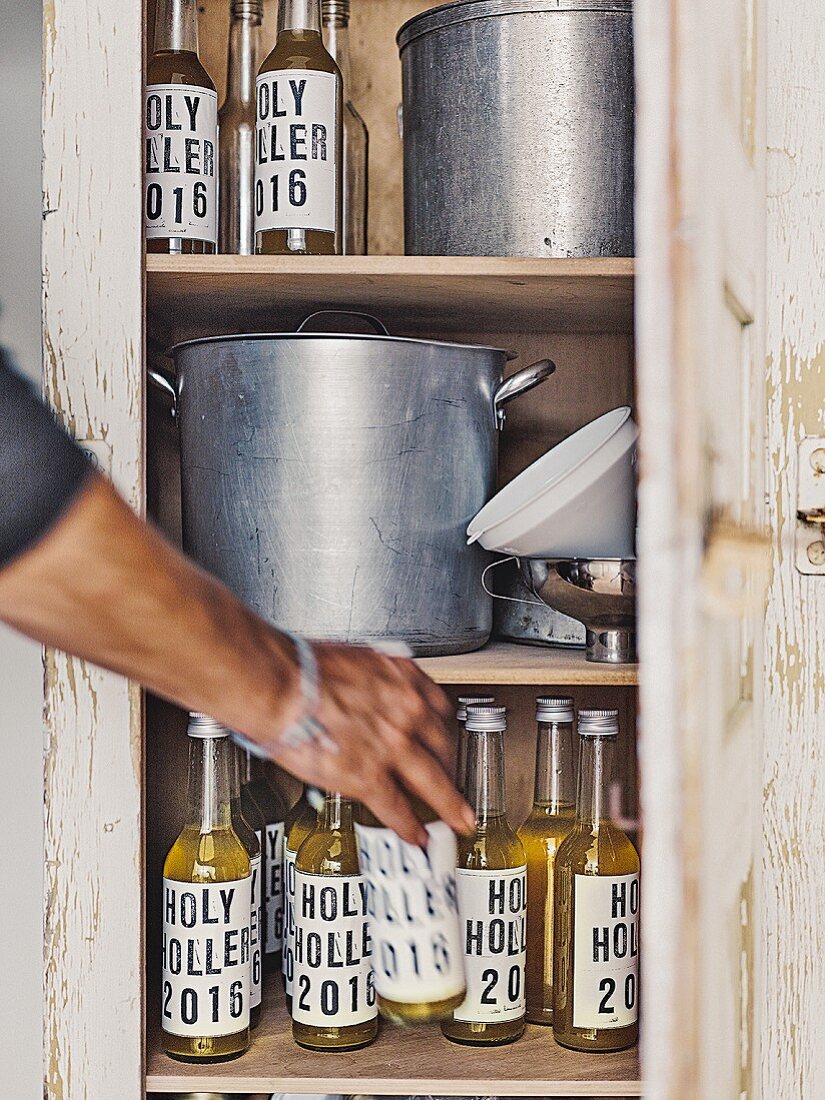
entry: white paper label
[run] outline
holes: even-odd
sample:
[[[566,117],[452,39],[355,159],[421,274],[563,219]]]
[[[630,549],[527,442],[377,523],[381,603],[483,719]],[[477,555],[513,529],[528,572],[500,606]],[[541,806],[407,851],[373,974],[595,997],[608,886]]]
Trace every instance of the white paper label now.
[[[456,1020],[472,1022],[504,1022],[520,1019],[525,1012],[526,907],[526,867],[496,871],[457,870],[458,904],[462,931],[468,996],[454,1014]]]
[[[574,875],[574,937],[573,1027],[606,1029],[627,1027],[638,1018],[639,897],[639,875],[607,876]]]
[[[361,869],[367,884],[367,910],[371,923],[376,986],[380,997],[403,1003],[425,1003],[453,998],[465,988],[463,957],[456,899],[456,841],[452,830],[441,821],[426,825],[429,836],[427,851],[405,842],[389,829],[356,825]]]
[[[295,869],[295,926],[293,939],[294,973],[292,1016],[298,1022],[313,1025],[349,1026],[370,1021],[378,1015],[372,967],[372,948],[366,912],[366,889],[362,876],[337,877],[308,874]]]
[[[292,996],[294,975],[294,950],[293,946],[295,921],[294,916],[295,882],[295,864],[297,852],[287,847],[285,842],[284,847],[283,879],[284,909],[282,947],[282,964],[281,968],[284,979],[286,996]]]
[[[265,954],[277,954],[281,952],[283,928],[283,854],[284,822],[275,822],[266,825],[265,852]]]
[[[217,92],[205,88],[181,84],[155,84],[146,87],[144,123],[145,151],[145,225],[147,238],[179,237],[217,243]]]
[[[312,229],[335,232],[337,199],[336,176],[340,169],[340,152],[337,148],[338,77],[334,74],[310,70],[289,69],[259,75],[256,85],[257,103],[255,193],[255,232],[276,229]]]
[[[250,943],[251,877],[215,884],[191,884],[163,878],[163,949],[162,1028],[169,1033],[189,1037],[211,1037],[236,1034],[249,1026],[251,958]]]
[[[250,935],[251,968],[250,985],[250,1007],[254,1008],[261,1004],[262,996],[262,945],[261,940],[263,915],[262,872],[262,858],[260,854],[250,859],[251,870]]]

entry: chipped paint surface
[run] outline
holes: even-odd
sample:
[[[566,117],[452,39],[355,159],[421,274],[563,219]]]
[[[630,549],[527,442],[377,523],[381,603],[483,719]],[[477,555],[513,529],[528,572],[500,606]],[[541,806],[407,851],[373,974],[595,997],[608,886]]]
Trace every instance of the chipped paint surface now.
[[[142,47],[142,6],[93,0],[47,0],[44,5],[43,332],[45,390],[62,421],[77,437],[111,441],[113,479],[132,505],[141,506],[143,498],[142,280],[140,122]],[[138,1100],[142,1095],[142,750],[140,694],[123,680],[51,651],[46,657],[45,698],[45,1061],[45,1096],[59,1100]]]
[[[825,281],[825,153],[821,133],[825,88],[825,27],[820,0],[798,0],[793,4],[769,0],[770,40],[768,83],[768,263],[769,295],[767,385],[769,442],[767,498],[774,532],[773,572],[765,634],[764,824],[762,906],[765,943],[761,986],[764,990],[762,1070],[765,1097],[780,1100],[825,1096],[825,874],[822,863],[825,829],[825,577],[803,576],[794,567],[793,536],[797,486],[797,444],[804,436],[825,434]]]

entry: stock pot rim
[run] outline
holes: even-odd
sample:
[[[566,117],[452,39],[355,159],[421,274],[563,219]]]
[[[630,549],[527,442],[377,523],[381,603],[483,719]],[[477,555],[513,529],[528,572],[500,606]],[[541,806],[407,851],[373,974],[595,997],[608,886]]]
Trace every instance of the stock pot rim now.
[[[519,357],[515,352],[493,346],[461,343],[420,338],[367,333],[304,332],[278,332],[274,333],[256,332],[255,333],[223,334],[197,338],[179,342],[169,347],[166,352],[167,356],[176,359],[177,353],[185,349],[201,345],[234,342],[249,342],[293,340],[346,340],[415,345],[462,350],[462,351],[492,353],[503,356],[507,362]]]
[[[402,25],[395,38],[400,51],[416,39],[432,32],[479,20],[514,15],[560,13],[570,12],[615,15],[632,15],[633,0],[451,0],[413,16]]]

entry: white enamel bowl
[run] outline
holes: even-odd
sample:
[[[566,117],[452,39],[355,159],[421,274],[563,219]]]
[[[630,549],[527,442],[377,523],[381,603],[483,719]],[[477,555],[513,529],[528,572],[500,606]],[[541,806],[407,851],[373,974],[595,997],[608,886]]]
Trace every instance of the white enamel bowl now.
[[[467,529],[468,543],[479,542],[485,549],[523,557],[556,558],[627,558],[635,556],[635,461],[638,430],[626,405],[599,417],[559,443],[510,482],[479,511]]]

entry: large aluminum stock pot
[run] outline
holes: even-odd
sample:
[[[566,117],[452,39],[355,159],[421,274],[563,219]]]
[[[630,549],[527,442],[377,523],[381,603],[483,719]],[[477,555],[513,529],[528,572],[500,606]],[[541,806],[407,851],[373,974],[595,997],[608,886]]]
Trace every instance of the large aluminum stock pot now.
[[[507,402],[546,379],[556,368],[546,359],[502,381],[508,353],[496,348],[392,337],[378,321],[380,336],[305,332],[306,319],[295,333],[222,336],[185,342],[172,349],[177,375],[174,386],[153,371],[155,381],[174,392],[181,439],[183,534],[185,549],[265,617],[282,628],[311,637],[370,643],[403,639],[418,656],[467,652],[486,643],[492,628],[491,602],[480,581],[488,555],[476,546],[466,546],[466,525],[495,490],[498,436]]]
[[[632,0],[461,0],[425,11],[407,22],[398,33],[403,79],[404,202],[406,253],[411,254],[565,257],[633,255],[634,147]]]

